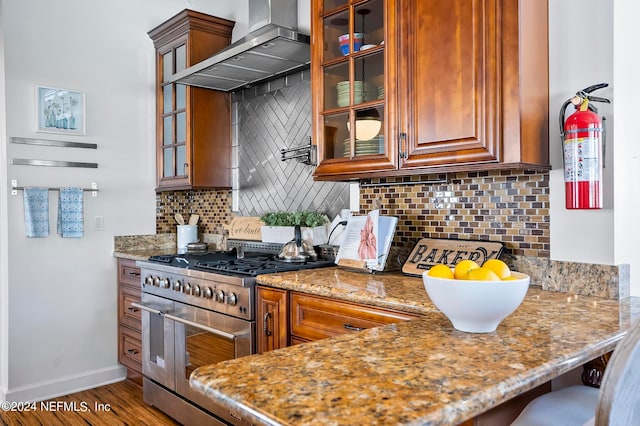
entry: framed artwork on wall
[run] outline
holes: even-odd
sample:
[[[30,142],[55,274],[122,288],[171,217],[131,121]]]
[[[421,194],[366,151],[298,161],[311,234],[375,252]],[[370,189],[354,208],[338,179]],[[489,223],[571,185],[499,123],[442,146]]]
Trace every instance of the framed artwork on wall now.
[[[41,86],[36,86],[36,104],[37,132],[53,133],[77,135],[85,135],[85,93],[66,89]]]

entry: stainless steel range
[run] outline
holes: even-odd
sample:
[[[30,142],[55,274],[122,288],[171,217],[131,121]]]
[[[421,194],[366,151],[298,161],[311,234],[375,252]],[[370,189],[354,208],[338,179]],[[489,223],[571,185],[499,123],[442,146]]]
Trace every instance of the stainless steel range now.
[[[255,300],[255,276],[261,274],[330,266],[334,263],[326,260],[317,260],[298,263],[282,262],[276,255],[283,246],[230,241],[231,250],[223,252],[186,253],[163,256],[153,256],[146,261],[136,262],[141,269],[142,298],[140,304],[133,304],[142,310],[143,393],[145,402],[155,406],[185,425],[243,423],[241,416],[215,404],[208,398],[189,387],[189,377],[192,371],[199,367],[255,353],[256,343]]]

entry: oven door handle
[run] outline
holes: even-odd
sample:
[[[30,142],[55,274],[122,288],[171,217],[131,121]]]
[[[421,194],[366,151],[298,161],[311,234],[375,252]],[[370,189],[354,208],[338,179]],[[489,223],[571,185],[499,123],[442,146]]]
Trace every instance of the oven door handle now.
[[[171,320],[206,331],[211,333],[228,339],[233,340],[245,333],[233,334],[198,323],[194,322],[190,320],[167,313],[168,314],[164,314],[165,318]]]
[[[159,310],[152,307],[135,302],[132,302],[130,305],[134,307],[138,308],[151,313],[161,315],[165,315],[165,313]]]

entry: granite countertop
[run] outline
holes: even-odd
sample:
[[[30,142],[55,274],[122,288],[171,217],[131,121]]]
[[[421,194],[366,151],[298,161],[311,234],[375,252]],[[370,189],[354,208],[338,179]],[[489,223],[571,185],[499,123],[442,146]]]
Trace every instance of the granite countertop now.
[[[197,369],[191,376],[191,385],[217,402],[257,424],[335,425],[370,424],[456,424],[473,417],[613,349],[633,321],[640,317],[640,298],[627,298],[622,301],[543,290],[533,285],[519,308],[502,322],[494,333],[470,334],[454,330],[448,320],[430,303],[420,278],[391,274],[369,275],[332,268],[320,269],[259,276],[258,282],[265,285],[421,314],[421,318],[233,360]]]
[[[176,247],[170,248],[159,248],[137,249],[126,249],[114,250],[113,256],[119,258],[133,260],[139,260],[146,261],[150,256],[159,255],[170,255],[176,253]]]

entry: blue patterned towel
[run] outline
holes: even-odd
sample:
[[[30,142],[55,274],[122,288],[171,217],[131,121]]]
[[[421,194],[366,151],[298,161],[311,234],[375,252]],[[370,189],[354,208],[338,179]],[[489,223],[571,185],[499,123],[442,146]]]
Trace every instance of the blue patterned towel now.
[[[83,237],[84,226],[83,221],[83,189],[74,187],[61,187],[60,191],[58,207],[57,232],[64,238],[79,238]]]
[[[30,238],[37,238],[48,237],[50,229],[49,224],[49,190],[45,187],[24,187],[24,209],[26,236]]]

